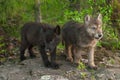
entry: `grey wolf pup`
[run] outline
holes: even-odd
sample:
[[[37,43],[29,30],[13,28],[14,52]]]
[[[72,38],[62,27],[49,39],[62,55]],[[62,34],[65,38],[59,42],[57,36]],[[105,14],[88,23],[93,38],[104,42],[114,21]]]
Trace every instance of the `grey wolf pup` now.
[[[92,17],[88,15],[86,15],[84,19],[84,23],[83,24],[75,21],[70,21],[63,25],[62,34],[62,40],[65,45],[65,50],[67,54],[67,59],[71,61],[72,63],[73,61],[78,64],[79,64],[81,56],[82,51],[84,48],[87,49],[88,53],[88,66],[91,68],[97,68],[94,62],[94,50],[97,43],[103,36],[102,29],[102,16],[101,14],[97,14],[99,15],[95,18],[96,17]]]
[[[44,63],[45,67],[50,67],[56,69],[60,68],[59,67],[59,65],[55,62],[56,58],[56,48],[58,44],[60,41],[60,28],[59,26],[53,27],[52,25],[41,23],[30,22],[25,24],[24,25],[21,30],[21,40],[20,55],[20,60],[22,61],[26,59],[25,55],[24,57],[25,49],[27,49],[27,47],[31,58],[35,57],[35,56],[32,50],[33,46],[38,46],[40,52]],[[48,50],[50,53],[50,57],[51,57],[49,61],[47,54]]]

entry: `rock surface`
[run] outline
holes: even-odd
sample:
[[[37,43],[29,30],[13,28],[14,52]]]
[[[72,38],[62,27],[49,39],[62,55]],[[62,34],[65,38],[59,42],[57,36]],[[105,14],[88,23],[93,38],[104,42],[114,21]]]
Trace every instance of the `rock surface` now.
[[[45,68],[42,62],[43,61],[39,59],[41,58],[37,58],[35,59],[28,59],[20,63],[15,63],[7,62],[3,65],[0,65],[0,80],[120,80],[120,68],[101,68],[97,70],[89,70],[87,69],[81,70],[72,65],[68,62],[64,60],[60,61],[57,61],[61,64],[60,69],[55,70],[50,68]]]

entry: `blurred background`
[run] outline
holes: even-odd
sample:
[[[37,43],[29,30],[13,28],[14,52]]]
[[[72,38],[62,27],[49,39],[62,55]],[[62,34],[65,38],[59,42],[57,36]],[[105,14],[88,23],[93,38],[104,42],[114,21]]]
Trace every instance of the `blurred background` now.
[[[20,36],[20,30],[24,23],[31,21],[33,21],[47,23],[54,25],[60,25],[62,29],[62,25],[69,20],[73,19],[73,20],[84,23],[83,22],[84,16],[87,14],[95,16],[96,15],[99,13],[101,13],[103,17],[103,28],[104,36],[101,41],[97,44],[97,47],[107,49],[105,50],[115,51],[120,49],[120,0],[0,0],[0,63],[1,63],[9,59],[17,57],[14,55],[19,55]],[[60,44],[58,47],[58,49],[63,49],[63,46]]]

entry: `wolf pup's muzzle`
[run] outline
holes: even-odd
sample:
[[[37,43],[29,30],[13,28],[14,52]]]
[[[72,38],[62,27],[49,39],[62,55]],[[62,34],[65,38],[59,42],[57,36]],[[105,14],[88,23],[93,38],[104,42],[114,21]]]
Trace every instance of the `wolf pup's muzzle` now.
[[[100,33],[95,35],[95,39],[101,40],[100,39],[104,36],[102,35],[104,34]]]

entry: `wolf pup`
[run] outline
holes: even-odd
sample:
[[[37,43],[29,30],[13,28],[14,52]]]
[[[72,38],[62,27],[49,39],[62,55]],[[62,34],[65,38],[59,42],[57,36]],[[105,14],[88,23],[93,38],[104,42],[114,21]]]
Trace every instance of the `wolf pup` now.
[[[20,60],[22,61],[26,59],[25,55],[24,57],[25,49],[27,49],[27,47],[31,58],[35,57],[34,53],[33,55],[32,47],[36,45],[36,47],[37,45],[39,49],[44,63],[45,67],[50,67],[56,69],[60,68],[59,67],[59,65],[55,62],[56,56],[56,48],[58,44],[60,41],[60,27],[58,26],[54,27],[50,25],[41,23],[30,22],[25,24],[24,25],[21,30],[21,40],[20,55]],[[50,53],[50,60],[49,62],[47,54],[48,50]]]
[[[84,24],[79,23],[74,21],[71,21],[67,22],[64,26],[63,24],[62,34],[62,38],[63,42],[65,45],[65,50],[67,54],[67,59],[71,61],[72,62],[74,61],[75,63],[79,64],[82,51],[84,48],[88,50],[88,66],[91,68],[95,69],[97,68],[94,62],[94,49],[98,41],[103,37],[102,28],[102,17],[100,13],[96,18],[91,17],[88,15],[85,16],[84,20]],[[73,61],[73,56],[74,56],[74,60]]]

